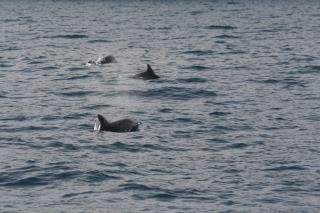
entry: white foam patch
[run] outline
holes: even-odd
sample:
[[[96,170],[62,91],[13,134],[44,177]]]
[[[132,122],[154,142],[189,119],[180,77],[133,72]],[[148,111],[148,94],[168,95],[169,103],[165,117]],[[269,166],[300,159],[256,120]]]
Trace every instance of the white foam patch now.
[[[100,55],[98,59],[97,58],[96,63],[100,63],[103,58],[104,57]]]
[[[101,125],[98,119],[96,119],[94,127],[94,131],[100,131],[101,127]]]

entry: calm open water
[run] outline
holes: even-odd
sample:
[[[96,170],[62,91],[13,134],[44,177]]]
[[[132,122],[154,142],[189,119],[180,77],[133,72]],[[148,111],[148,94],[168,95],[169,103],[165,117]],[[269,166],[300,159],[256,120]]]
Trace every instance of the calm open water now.
[[[320,212],[320,203],[320,1],[231,1],[110,1],[35,1],[1,0],[0,6],[0,212],[209,212]],[[96,113],[101,113],[111,120],[132,117],[142,122],[139,132],[129,133],[93,132]],[[162,79],[154,81],[145,81],[129,78],[134,74],[144,71],[148,62]],[[111,53],[118,61],[114,64],[86,67],[85,62]]]

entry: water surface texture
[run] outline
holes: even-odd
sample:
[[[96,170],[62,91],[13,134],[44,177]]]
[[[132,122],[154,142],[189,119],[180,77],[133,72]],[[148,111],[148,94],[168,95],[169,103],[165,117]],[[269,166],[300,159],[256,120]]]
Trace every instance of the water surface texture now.
[[[35,1],[1,0],[0,6],[0,212],[230,212],[320,212],[320,206],[320,33],[320,1],[208,1],[155,1],[98,1]],[[131,117],[142,122],[139,132],[129,133],[93,132],[95,117],[99,112],[111,121]],[[162,79],[151,81],[144,81],[130,77],[145,70],[149,63]],[[118,63],[98,66],[85,66],[86,62],[108,54],[113,54]]]

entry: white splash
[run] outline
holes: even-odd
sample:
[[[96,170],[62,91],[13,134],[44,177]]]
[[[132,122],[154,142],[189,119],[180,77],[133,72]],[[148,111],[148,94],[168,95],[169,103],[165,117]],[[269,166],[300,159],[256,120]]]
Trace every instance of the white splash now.
[[[95,120],[94,131],[100,131],[101,127],[101,125],[98,119]]]

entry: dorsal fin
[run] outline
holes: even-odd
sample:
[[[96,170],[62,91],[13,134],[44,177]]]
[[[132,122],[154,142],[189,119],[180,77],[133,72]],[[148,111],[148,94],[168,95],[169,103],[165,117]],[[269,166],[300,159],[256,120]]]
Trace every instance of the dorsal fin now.
[[[150,65],[148,63],[147,66],[147,72],[150,73],[154,73],[154,72]]]
[[[145,80],[157,79],[160,78],[159,76],[154,73],[154,71],[148,63],[147,66],[147,70],[141,73],[135,75],[134,78],[141,78]]]
[[[98,114],[97,117],[100,123],[101,127],[100,128],[101,130],[105,130],[109,127],[109,123],[102,115]]]
[[[148,74],[151,79],[156,79],[160,77],[154,73],[154,71],[148,63],[147,65],[147,69],[146,73]]]

